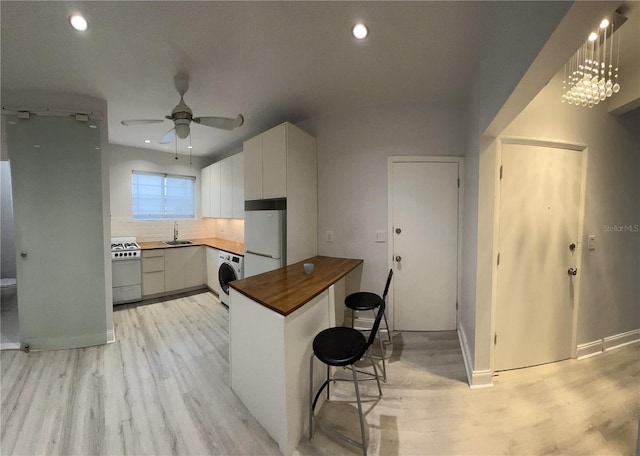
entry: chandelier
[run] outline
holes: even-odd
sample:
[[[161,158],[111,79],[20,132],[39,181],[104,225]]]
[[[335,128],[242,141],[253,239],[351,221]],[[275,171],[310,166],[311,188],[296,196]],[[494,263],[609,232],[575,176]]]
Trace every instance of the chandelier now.
[[[560,101],[573,105],[592,108],[621,90],[618,79],[619,68],[620,32],[613,34],[626,18],[620,15],[616,15],[611,21],[603,19],[597,31],[590,34],[587,40],[575,53],[564,66],[563,91]],[[614,29],[614,20],[617,22]]]

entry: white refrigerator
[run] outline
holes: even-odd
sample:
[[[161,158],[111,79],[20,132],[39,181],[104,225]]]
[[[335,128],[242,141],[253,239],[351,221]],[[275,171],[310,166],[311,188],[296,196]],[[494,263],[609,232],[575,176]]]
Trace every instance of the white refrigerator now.
[[[248,277],[280,268],[286,265],[286,210],[254,210],[245,212],[245,236],[244,277]]]

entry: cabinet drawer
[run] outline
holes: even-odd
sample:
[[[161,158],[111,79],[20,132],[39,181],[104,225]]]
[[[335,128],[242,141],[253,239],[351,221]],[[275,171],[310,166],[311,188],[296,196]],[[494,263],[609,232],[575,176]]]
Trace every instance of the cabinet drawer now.
[[[164,254],[163,256],[151,257],[143,257],[142,266],[142,272],[144,273],[153,272],[164,271],[165,267],[164,258]]]
[[[160,257],[164,257],[165,255],[165,250],[163,249],[154,249],[150,250],[142,250],[142,258]]]

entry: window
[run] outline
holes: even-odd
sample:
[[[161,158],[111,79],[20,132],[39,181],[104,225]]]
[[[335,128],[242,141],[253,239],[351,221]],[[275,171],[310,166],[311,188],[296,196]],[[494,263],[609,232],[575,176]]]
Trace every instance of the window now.
[[[195,219],[195,177],[133,171],[132,176],[132,209],[133,219],[138,220],[169,219]]]

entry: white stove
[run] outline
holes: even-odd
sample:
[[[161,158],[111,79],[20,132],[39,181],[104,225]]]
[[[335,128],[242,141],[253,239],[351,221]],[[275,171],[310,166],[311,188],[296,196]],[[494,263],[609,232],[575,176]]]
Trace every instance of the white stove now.
[[[141,277],[141,250],[134,237],[119,237],[111,239],[112,279],[113,303],[118,304],[140,301],[142,298]]]
[[[141,255],[141,250],[139,246],[136,241],[136,238],[128,237],[124,237],[120,238],[112,238],[111,243],[111,254],[112,260],[122,260],[134,258],[139,258]]]

